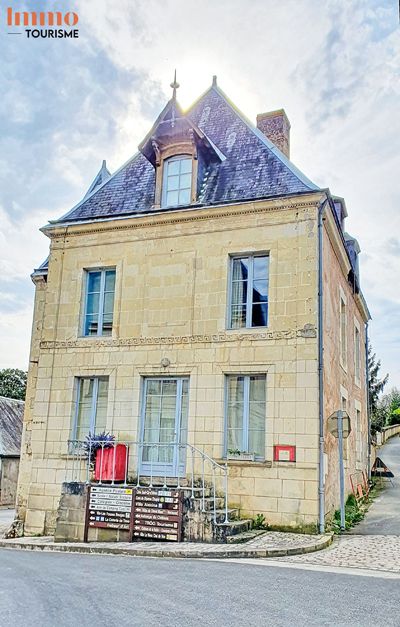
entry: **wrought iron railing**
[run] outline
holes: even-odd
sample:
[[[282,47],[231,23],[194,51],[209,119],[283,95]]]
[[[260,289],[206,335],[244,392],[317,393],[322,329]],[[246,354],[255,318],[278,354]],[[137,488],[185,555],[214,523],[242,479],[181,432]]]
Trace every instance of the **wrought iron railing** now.
[[[73,482],[96,483],[100,485],[117,485],[137,488],[161,486],[165,488],[172,487],[189,491],[192,499],[200,499],[202,512],[207,512],[206,500],[211,500],[211,508],[215,524],[225,524],[228,520],[228,465],[218,463],[204,452],[190,444],[176,443],[152,443],[127,440],[100,440],[87,438],[87,440],[69,440],[65,472],[65,482]]]

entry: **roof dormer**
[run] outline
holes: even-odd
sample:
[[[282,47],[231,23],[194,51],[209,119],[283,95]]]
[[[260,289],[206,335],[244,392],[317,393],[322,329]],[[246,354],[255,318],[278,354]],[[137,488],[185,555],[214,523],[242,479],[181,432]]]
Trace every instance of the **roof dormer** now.
[[[204,173],[210,165],[223,161],[225,157],[207,137],[183,112],[176,100],[176,90],[178,86],[175,75],[174,81],[171,85],[173,89],[173,96],[159,116],[151,130],[139,146],[140,151],[156,169],[156,181],[154,203],[155,208],[167,208],[185,206],[198,202],[199,191]]]

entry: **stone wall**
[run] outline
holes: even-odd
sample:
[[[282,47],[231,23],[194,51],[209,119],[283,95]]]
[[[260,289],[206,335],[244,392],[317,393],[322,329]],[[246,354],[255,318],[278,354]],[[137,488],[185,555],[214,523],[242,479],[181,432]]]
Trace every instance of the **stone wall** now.
[[[188,376],[190,380],[188,441],[217,460],[223,455],[224,408],[224,382],[226,374],[266,373],[267,381],[266,433],[266,462],[230,461],[230,501],[250,517],[262,512],[272,525],[306,525],[315,523],[318,516],[318,393],[316,319],[317,313],[317,250],[316,207],[319,195],[281,201],[261,201],[246,205],[179,212],[68,228],[68,235],[61,231],[52,238],[47,286],[37,288],[31,362],[18,505],[21,517],[26,516],[26,533],[53,533],[65,470],[69,465],[67,441],[71,434],[76,376],[109,376],[108,417],[107,429],[121,439],[137,440],[142,380],[147,376]],[[270,254],[269,321],[267,329],[226,330],[229,255],[264,251]],[[116,289],[112,338],[81,338],[85,268],[116,266]],[[273,462],[274,444],[296,445],[296,462]],[[163,358],[169,359],[169,367],[160,365]]]
[[[16,500],[19,464],[20,462],[19,458],[7,458],[5,457],[0,460],[0,505],[10,505],[14,506]]]
[[[351,492],[350,476],[367,470],[368,440],[368,425],[365,377],[365,323],[347,278],[349,266],[344,266],[347,260],[340,258],[335,249],[329,229],[329,225],[325,223],[323,243],[324,301],[324,412],[325,422],[324,426],[325,438],[325,512],[330,517],[339,505],[339,479],[338,440],[327,432],[327,419],[335,411],[341,408],[341,399],[342,395],[346,398],[348,411],[351,420],[352,430],[348,439],[344,441],[344,458],[346,494]],[[340,343],[340,296],[345,298],[346,306],[347,334],[347,361],[342,365],[339,355]],[[361,356],[360,371],[360,379],[355,378],[354,331],[356,323],[360,331]],[[356,408],[361,411],[361,448],[358,460],[356,448]]]

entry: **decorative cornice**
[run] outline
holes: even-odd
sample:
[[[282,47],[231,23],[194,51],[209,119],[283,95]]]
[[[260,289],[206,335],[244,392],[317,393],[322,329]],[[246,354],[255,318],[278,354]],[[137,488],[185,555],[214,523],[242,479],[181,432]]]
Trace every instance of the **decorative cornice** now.
[[[270,206],[258,206],[261,201],[253,201],[236,205],[227,205],[225,211],[221,211],[222,206],[194,206],[187,210],[157,212],[157,220],[152,213],[110,217],[103,220],[94,220],[84,223],[77,223],[57,224],[45,227],[41,229],[49,238],[54,239],[62,236],[68,231],[68,237],[91,233],[99,233],[107,231],[119,231],[162,226],[166,224],[179,224],[187,222],[198,222],[227,217],[272,212],[284,210],[299,210],[317,207],[318,199],[308,201],[295,201],[278,204],[274,200]],[[96,224],[98,228],[91,228]],[[243,207],[238,210],[238,206]]]
[[[270,331],[251,333],[238,333],[234,332],[203,335],[185,336],[138,337],[118,339],[81,339],[66,341],[41,341],[40,346],[41,349],[85,348],[98,348],[153,345],[163,345],[211,343],[237,343],[243,341],[287,340],[298,338],[315,338],[317,334],[315,326],[311,324],[306,324],[302,329],[292,329],[281,331]]]

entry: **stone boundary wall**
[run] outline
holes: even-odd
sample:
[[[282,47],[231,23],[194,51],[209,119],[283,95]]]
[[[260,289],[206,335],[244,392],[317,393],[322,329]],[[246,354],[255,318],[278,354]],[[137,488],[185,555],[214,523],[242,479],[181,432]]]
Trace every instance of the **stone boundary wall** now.
[[[387,440],[396,435],[400,434],[400,424],[396,424],[398,425],[393,425],[386,427],[383,428],[381,432],[377,432],[376,434],[377,442],[377,446],[382,446]]]

